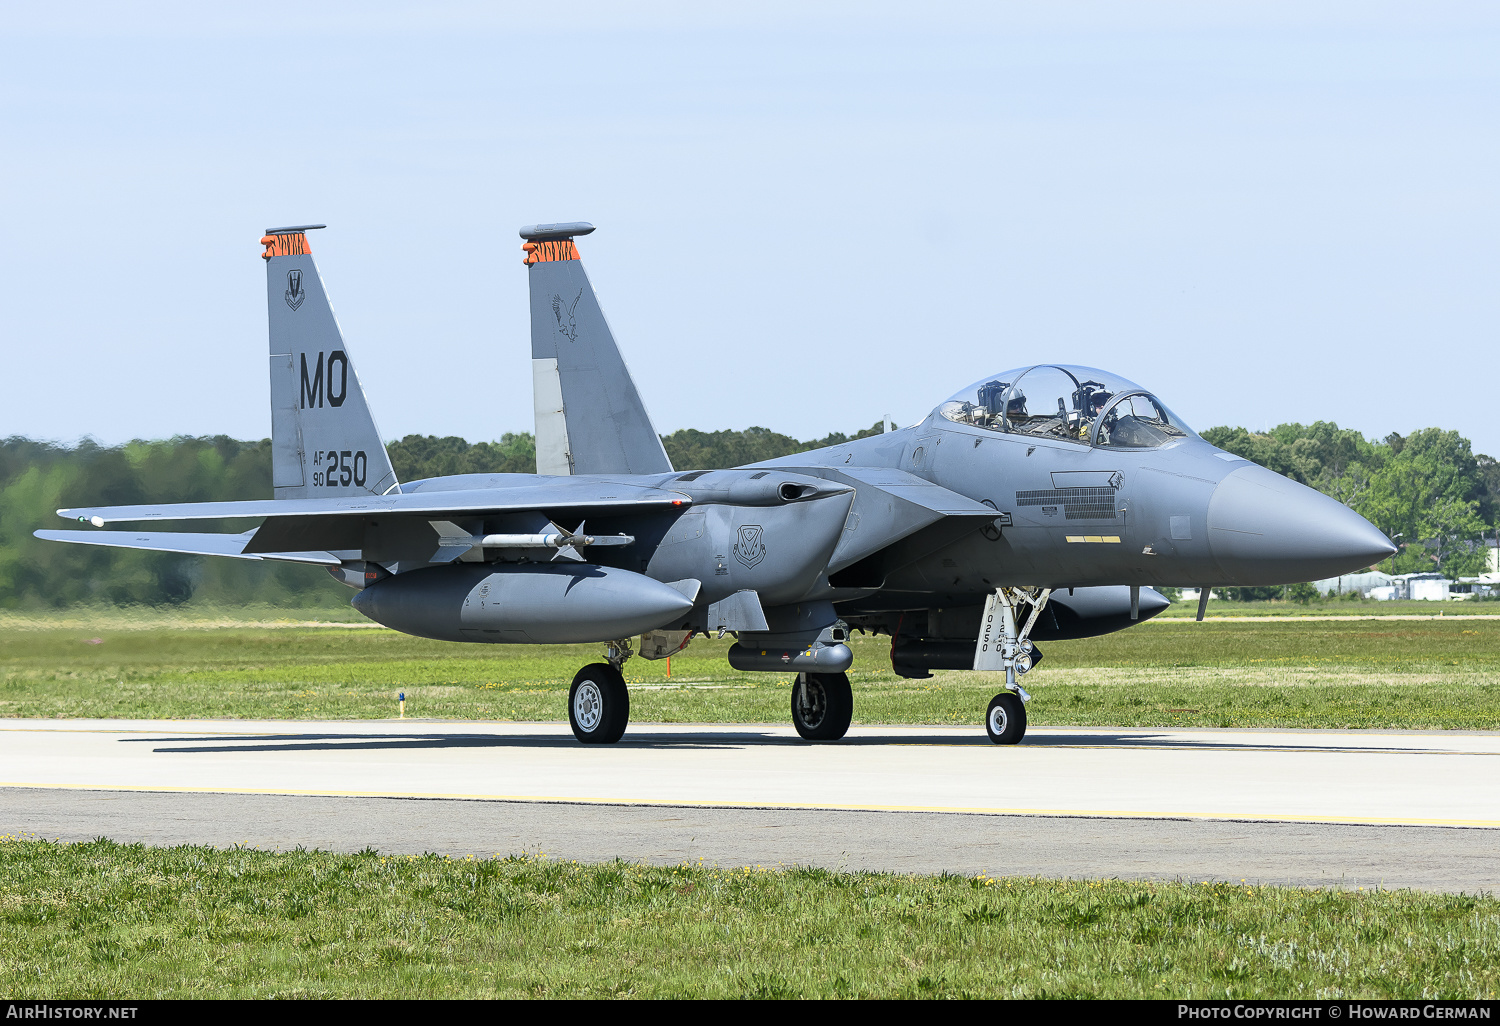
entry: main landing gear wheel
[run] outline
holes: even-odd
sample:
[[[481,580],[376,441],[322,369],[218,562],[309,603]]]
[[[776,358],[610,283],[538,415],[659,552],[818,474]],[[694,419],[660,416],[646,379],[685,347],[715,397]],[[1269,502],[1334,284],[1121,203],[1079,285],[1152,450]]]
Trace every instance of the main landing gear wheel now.
[[[852,717],[852,691],[847,674],[800,673],[792,689],[791,706],[793,723],[799,735],[808,741],[832,741],[840,739],[847,733]]]
[[[607,662],[585,666],[575,677],[570,688],[568,700],[569,721],[576,738],[584,744],[613,744],[622,737],[629,719],[629,701],[628,690],[621,672]]]
[[[996,695],[989,705],[986,716],[986,728],[989,738],[996,744],[1015,744],[1022,740],[1026,730],[1027,722],[1025,706],[1021,698],[1013,692],[1005,691]]]

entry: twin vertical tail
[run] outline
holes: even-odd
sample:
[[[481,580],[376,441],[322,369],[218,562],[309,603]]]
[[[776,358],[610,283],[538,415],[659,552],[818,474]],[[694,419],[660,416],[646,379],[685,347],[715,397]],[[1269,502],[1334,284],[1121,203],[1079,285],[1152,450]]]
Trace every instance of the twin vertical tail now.
[[[595,231],[588,223],[531,225],[521,229],[530,290],[534,396],[538,472],[543,475],[668,473],[673,469],[616,344],[579,257],[573,238]]]
[[[280,499],[355,496],[400,491],[396,476],[380,437],[307,243],[306,232],[323,224],[268,229],[262,240],[267,268],[272,419],[272,462],[274,497]]]

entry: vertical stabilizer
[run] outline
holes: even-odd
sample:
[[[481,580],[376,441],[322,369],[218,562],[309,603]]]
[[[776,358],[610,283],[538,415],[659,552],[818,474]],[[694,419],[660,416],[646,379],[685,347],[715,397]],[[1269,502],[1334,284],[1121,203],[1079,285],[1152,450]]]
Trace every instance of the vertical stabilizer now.
[[[573,238],[595,230],[586,222],[527,226],[521,229],[530,290],[533,370],[538,473],[545,474],[646,474],[671,472],[671,465],[624,362],[580,260]]]
[[[278,499],[352,496],[399,490],[397,480],[369,408],[307,244],[306,231],[321,225],[268,229],[262,240],[267,268],[272,419],[272,458],[274,497]]]

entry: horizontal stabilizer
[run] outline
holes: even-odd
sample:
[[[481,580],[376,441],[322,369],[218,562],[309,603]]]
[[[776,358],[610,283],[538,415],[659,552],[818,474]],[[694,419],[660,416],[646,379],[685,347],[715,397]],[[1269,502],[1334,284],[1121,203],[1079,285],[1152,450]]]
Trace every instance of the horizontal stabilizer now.
[[[340,563],[339,558],[327,552],[310,551],[305,552],[248,553],[243,550],[255,532],[238,534],[180,533],[165,532],[141,534],[132,532],[39,530],[33,533],[40,539],[72,543],[183,554],[225,556],[250,560],[271,560],[337,567]]]
[[[506,475],[520,480],[506,487],[459,491],[434,490],[374,496],[315,499],[253,500],[60,509],[56,512],[63,517],[100,526],[111,523],[231,518],[361,516],[376,514],[418,514],[439,517],[537,510],[587,511],[635,507],[688,506],[692,501],[680,493],[652,487],[586,479],[544,481],[529,475]]]

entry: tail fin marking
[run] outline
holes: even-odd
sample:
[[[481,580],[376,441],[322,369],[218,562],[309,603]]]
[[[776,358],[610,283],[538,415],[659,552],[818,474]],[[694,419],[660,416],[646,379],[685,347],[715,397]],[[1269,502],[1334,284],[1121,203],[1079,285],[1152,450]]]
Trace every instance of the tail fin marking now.
[[[537,225],[522,229],[530,289],[533,369],[538,472],[542,474],[665,474],[673,469],[624,361],[581,262],[572,237],[593,231],[588,224]]]
[[[270,229],[262,240],[267,269],[271,393],[273,489],[276,499],[339,497],[399,491],[395,474],[371,414],[306,240],[305,230],[321,226],[304,226],[293,229]]]

